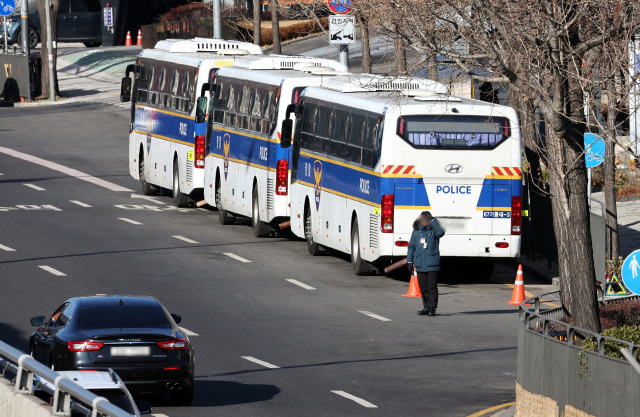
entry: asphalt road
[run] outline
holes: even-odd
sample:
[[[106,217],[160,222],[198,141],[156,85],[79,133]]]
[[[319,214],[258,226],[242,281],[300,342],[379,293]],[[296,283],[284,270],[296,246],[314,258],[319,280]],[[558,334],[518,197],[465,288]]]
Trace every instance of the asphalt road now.
[[[166,396],[144,398],[152,402],[154,415],[179,416],[464,416],[514,399],[517,335],[516,308],[506,305],[511,289],[498,281],[514,282],[511,267],[499,267],[490,282],[469,282],[463,274],[442,282],[438,317],[416,316],[420,299],[400,297],[409,287],[406,278],[354,277],[347,258],[330,254],[311,258],[303,242],[277,238],[255,239],[248,221],[231,226],[219,225],[216,212],[192,208],[176,210],[167,194],[150,200],[140,199],[139,184],[127,174],[127,110],[112,106],[82,103],[54,107],[2,108],[0,117],[0,339],[27,351],[31,316],[51,314],[64,300],[72,296],[102,294],[142,294],[157,297],[170,311],[183,315],[181,326],[198,335],[190,338],[196,350],[196,391],[192,407],[171,407]],[[67,167],[134,191],[116,191],[8,154],[7,148]],[[307,289],[286,280],[294,279],[315,289]],[[242,357],[250,357],[279,368],[272,368]],[[362,400],[353,400],[332,391],[341,391]],[[370,312],[387,320],[374,317],[361,312]]]

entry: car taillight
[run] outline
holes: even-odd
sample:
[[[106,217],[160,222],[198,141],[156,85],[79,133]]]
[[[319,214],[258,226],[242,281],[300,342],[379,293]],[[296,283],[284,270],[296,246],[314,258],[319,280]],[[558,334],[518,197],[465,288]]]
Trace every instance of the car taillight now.
[[[406,247],[410,244],[409,243],[408,241],[404,241],[400,240],[395,242],[395,245],[399,247]]]
[[[512,196],[511,229],[511,235],[521,235],[522,217],[522,201],[521,197],[517,196]]]
[[[287,195],[288,191],[288,159],[282,159],[277,161],[276,178],[276,195]]]
[[[195,147],[194,168],[204,168],[205,164],[205,135],[197,135],[195,139]]]
[[[96,351],[100,349],[104,346],[104,343],[97,342],[93,341],[88,341],[82,340],[84,341],[68,341],[68,350],[74,352]]]
[[[509,247],[509,243],[507,242],[497,242],[496,244],[495,242],[495,247],[500,248],[507,248]]]
[[[394,229],[393,223],[394,223],[394,194],[387,194],[382,196],[381,205],[381,210],[382,220],[381,224],[383,233],[392,233]]]
[[[186,339],[173,339],[164,341],[161,342],[157,342],[157,344],[160,348],[170,350],[182,350],[187,349],[188,345],[188,343]]]

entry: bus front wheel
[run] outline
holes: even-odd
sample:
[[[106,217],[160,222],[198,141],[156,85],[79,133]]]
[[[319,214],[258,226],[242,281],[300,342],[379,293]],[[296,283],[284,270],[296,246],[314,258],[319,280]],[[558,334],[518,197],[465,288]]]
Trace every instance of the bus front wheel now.
[[[216,183],[216,204],[218,211],[219,222],[223,225],[227,225],[235,223],[236,216],[222,208],[221,186],[219,180]]]
[[[354,274],[359,276],[364,275],[370,272],[370,269],[367,262],[362,259],[360,252],[359,231],[357,218],[353,224],[352,230],[351,241],[351,258]]]
[[[307,208],[305,218],[305,237],[307,242],[308,250],[311,256],[315,256],[319,255],[320,251],[320,244],[313,242],[313,235],[312,220],[311,211],[307,205]]]

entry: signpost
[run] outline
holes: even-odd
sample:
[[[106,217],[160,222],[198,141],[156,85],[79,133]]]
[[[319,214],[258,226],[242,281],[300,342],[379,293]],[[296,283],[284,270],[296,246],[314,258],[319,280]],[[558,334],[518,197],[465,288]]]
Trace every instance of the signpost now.
[[[623,264],[621,269],[623,282],[627,289],[636,294],[640,294],[640,250],[636,250],[629,255],[625,260]]]
[[[340,58],[340,62],[348,68],[349,64],[348,44],[355,43],[355,18],[352,16],[344,16],[342,20],[336,20],[333,24],[334,30],[332,30],[332,19],[337,19],[342,16],[330,16],[330,31],[331,35],[330,44],[339,44]],[[337,15],[346,15],[350,12],[352,5],[350,0],[328,0],[328,5],[331,11]]]
[[[605,155],[605,141],[599,136],[592,133],[587,133],[584,135],[585,147],[585,156],[586,166],[588,169],[588,198],[591,198],[591,190],[592,168],[596,167],[603,163]]]
[[[4,35],[5,45],[5,54],[7,51],[8,46],[7,41],[7,17],[14,13],[15,7],[15,0],[0,0],[0,16],[3,16]]]

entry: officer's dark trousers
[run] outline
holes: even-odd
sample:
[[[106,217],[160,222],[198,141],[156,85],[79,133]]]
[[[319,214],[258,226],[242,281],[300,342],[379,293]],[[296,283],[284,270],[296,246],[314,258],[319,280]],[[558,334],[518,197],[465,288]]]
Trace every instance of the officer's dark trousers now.
[[[424,308],[436,308],[438,301],[438,292],[437,283],[438,279],[439,271],[431,271],[427,272],[417,272],[419,286],[422,294],[422,299]]]

